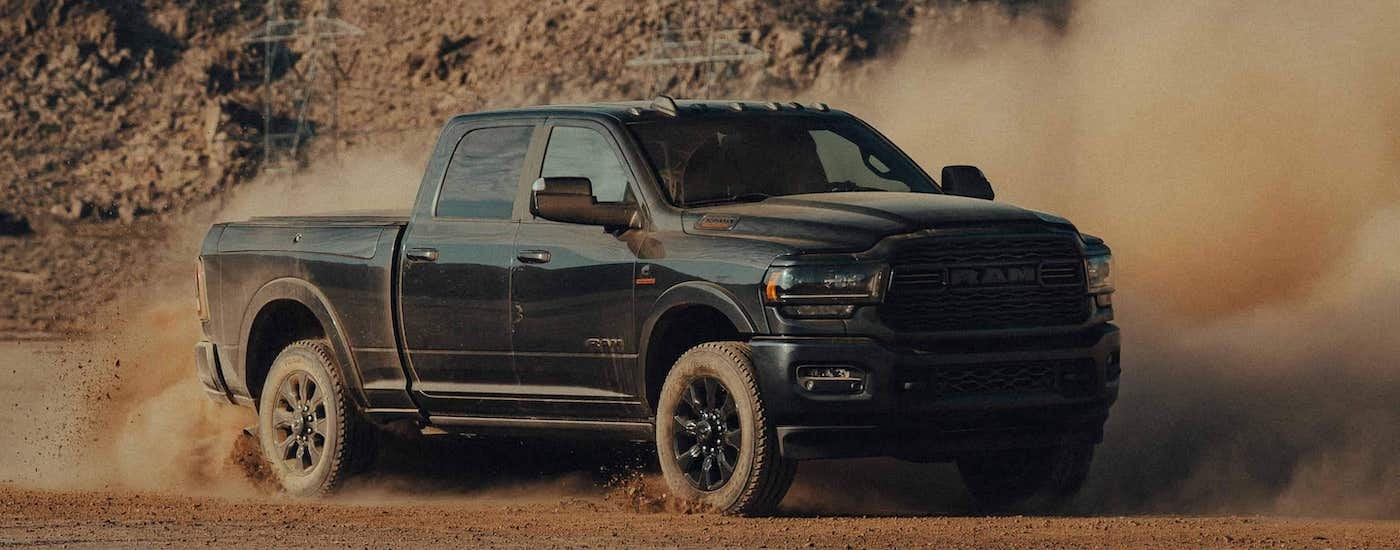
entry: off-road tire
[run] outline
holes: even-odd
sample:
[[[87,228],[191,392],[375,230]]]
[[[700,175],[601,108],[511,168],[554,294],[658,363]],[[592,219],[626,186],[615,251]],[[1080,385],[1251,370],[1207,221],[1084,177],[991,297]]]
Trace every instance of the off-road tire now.
[[[318,339],[295,341],[280,352],[267,375],[259,401],[258,439],[264,457],[274,478],[286,493],[299,497],[321,497],[335,492],[350,475],[365,468],[374,455],[373,427],[359,417],[328,342]],[[311,432],[305,441],[296,441],[297,435],[288,424],[293,418],[300,420],[295,426]],[[309,456],[317,450],[309,468],[299,453],[304,451]],[[305,399],[297,393],[304,383]],[[298,404],[306,404],[310,410],[303,411]],[[306,418],[314,418],[315,422],[307,423]]]
[[[1000,451],[962,457],[957,460],[959,472],[972,498],[975,511],[984,514],[1002,514],[1018,512],[1042,514],[1061,512],[1084,485],[1092,460],[1094,444],[1076,442],[1045,449]]]
[[[729,514],[742,515],[764,515],[772,512],[790,487],[797,464],[781,457],[775,429],[767,416],[753,367],[749,345],[741,342],[712,342],[698,345],[685,353],[669,372],[662,389],[657,410],[656,443],[661,470],[671,493],[682,500]],[[735,446],[737,458],[732,464],[732,474],[720,485],[703,491],[687,474],[676,447],[688,444],[690,431],[675,417],[691,415],[688,395],[694,383],[703,385],[709,381],[717,382],[732,400],[734,421],[740,432]]]

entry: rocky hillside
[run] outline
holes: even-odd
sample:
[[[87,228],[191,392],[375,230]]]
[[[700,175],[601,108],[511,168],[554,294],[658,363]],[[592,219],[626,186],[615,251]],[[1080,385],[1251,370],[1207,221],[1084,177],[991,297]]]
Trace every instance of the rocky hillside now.
[[[291,56],[274,59],[274,85],[264,88],[265,49],[240,41],[265,21],[263,1],[119,0],[13,0],[0,6],[0,235],[29,235],[18,240],[0,238],[0,298],[16,305],[0,329],[61,329],[80,312],[65,310],[55,293],[84,294],[95,282],[45,286],[93,273],[52,272],[44,253],[89,260],[99,273],[133,274],[122,252],[92,253],[81,237],[109,230],[73,230],[74,225],[120,226],[150,224],[203,202],[254,176],[262,159],[263,99],[269,91],[281,100],[273,121],[288,127],[292,114],[289,86],[309,64],[296,57],[306,44],[291,44]],[[311,125],[322,130],[296,161],[404,131],[422,137],[451,113],[520,104],[647,97],[662,89],[684,96],[784,97],[803,89],[822,75],[899,48],[913,19],[961,2],[905,0],[728,0],[720,2],[593,0],[505,1],[338,1],[333,14],[363,29],[365,35],[336,43],[343,77],[338,116],[341,139],[329,139],[330,111],[323,106],[309,111]],[[712,83],[705,71],[627,67],[627,61],[644,53],[663,31],[683,28],[750,28],[746,40],[768,58]],[[1066,1],[1032,2],[1006,0],[1007,8],[1064,18]],[[99,240],[104,248],[141,247],[133,236],[160,232],[113,230],[122,238]],[[283,2],[291,15],[325,14],[325,1]],[[91,301],[99,302],[116,292],[111,284]]]

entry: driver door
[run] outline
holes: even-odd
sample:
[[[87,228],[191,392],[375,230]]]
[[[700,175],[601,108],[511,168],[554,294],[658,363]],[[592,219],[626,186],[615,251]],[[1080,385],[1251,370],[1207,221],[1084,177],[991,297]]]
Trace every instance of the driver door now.
[[[615,233],[598,226],[555,222],[525,214],[516,238],[517,258],[511,272],[512,325],[516,372],[519,376],[523,416],[537,418],[609,419],[632,418],[639,413],[641,399],[630,374],[637,363],[634,302],[634,270],[637,258],[626,236],[635,229]],[[553,120],[538,177],[586,177],[591,181],[594,195],[599,202],[635,201],[629,187],[634,179],[607,127],[587,121]]]

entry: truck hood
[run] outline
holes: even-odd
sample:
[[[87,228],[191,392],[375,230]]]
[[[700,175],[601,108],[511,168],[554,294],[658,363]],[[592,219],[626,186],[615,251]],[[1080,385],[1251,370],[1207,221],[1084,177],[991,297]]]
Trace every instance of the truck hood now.
[[[688,210],[685,216],[685,231],[694,234],[720,235],[767,240],[793,246],[801,252],[836,251],[858,251],[870,248],[884,237],[927,229],[974,225],[1039,224],[1070,226],[1063,218],[1002,203],[941,194],[882,192],[845,192],[794,195],[770,198],[759,202],[718,205]]]

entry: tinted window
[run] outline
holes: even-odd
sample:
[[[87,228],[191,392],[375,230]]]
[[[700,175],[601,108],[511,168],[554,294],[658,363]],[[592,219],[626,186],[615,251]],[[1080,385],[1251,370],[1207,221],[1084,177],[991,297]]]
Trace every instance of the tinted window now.
[[[619,202],[625,199],[628,181],[628,172],[617,156],[610,142],[600,133],[591,129],[561,126],[553,128],[547,147],[541,177],[585,177],[590,180],[594,195],[599,202]]]
[[[862,150],[858,144],[830,130],[816,130],[809,133],[815,144],[817,153],[825,172],[827,181],[835,185],[846,183],[849,187],[904,192],[910,191],[910,186],[904,182],[884,177],[890,173],[890,169],[875,155]]]
[[[748,115],[689,117],[631,123],[628,127],[635,133],[672,203],[685,207],[740,200],[759,200],[772,196],[841,192],[906,192],[939,193],[935,185],[910,159],[874,132],[854,120],[835,116]]]
[[[510,219],[524,159],[533,130],[531,126],[516,126],[479,129],[468,133],[458,144],[447,167],[444,181],[437,203],[436,215],[443,217]]]

